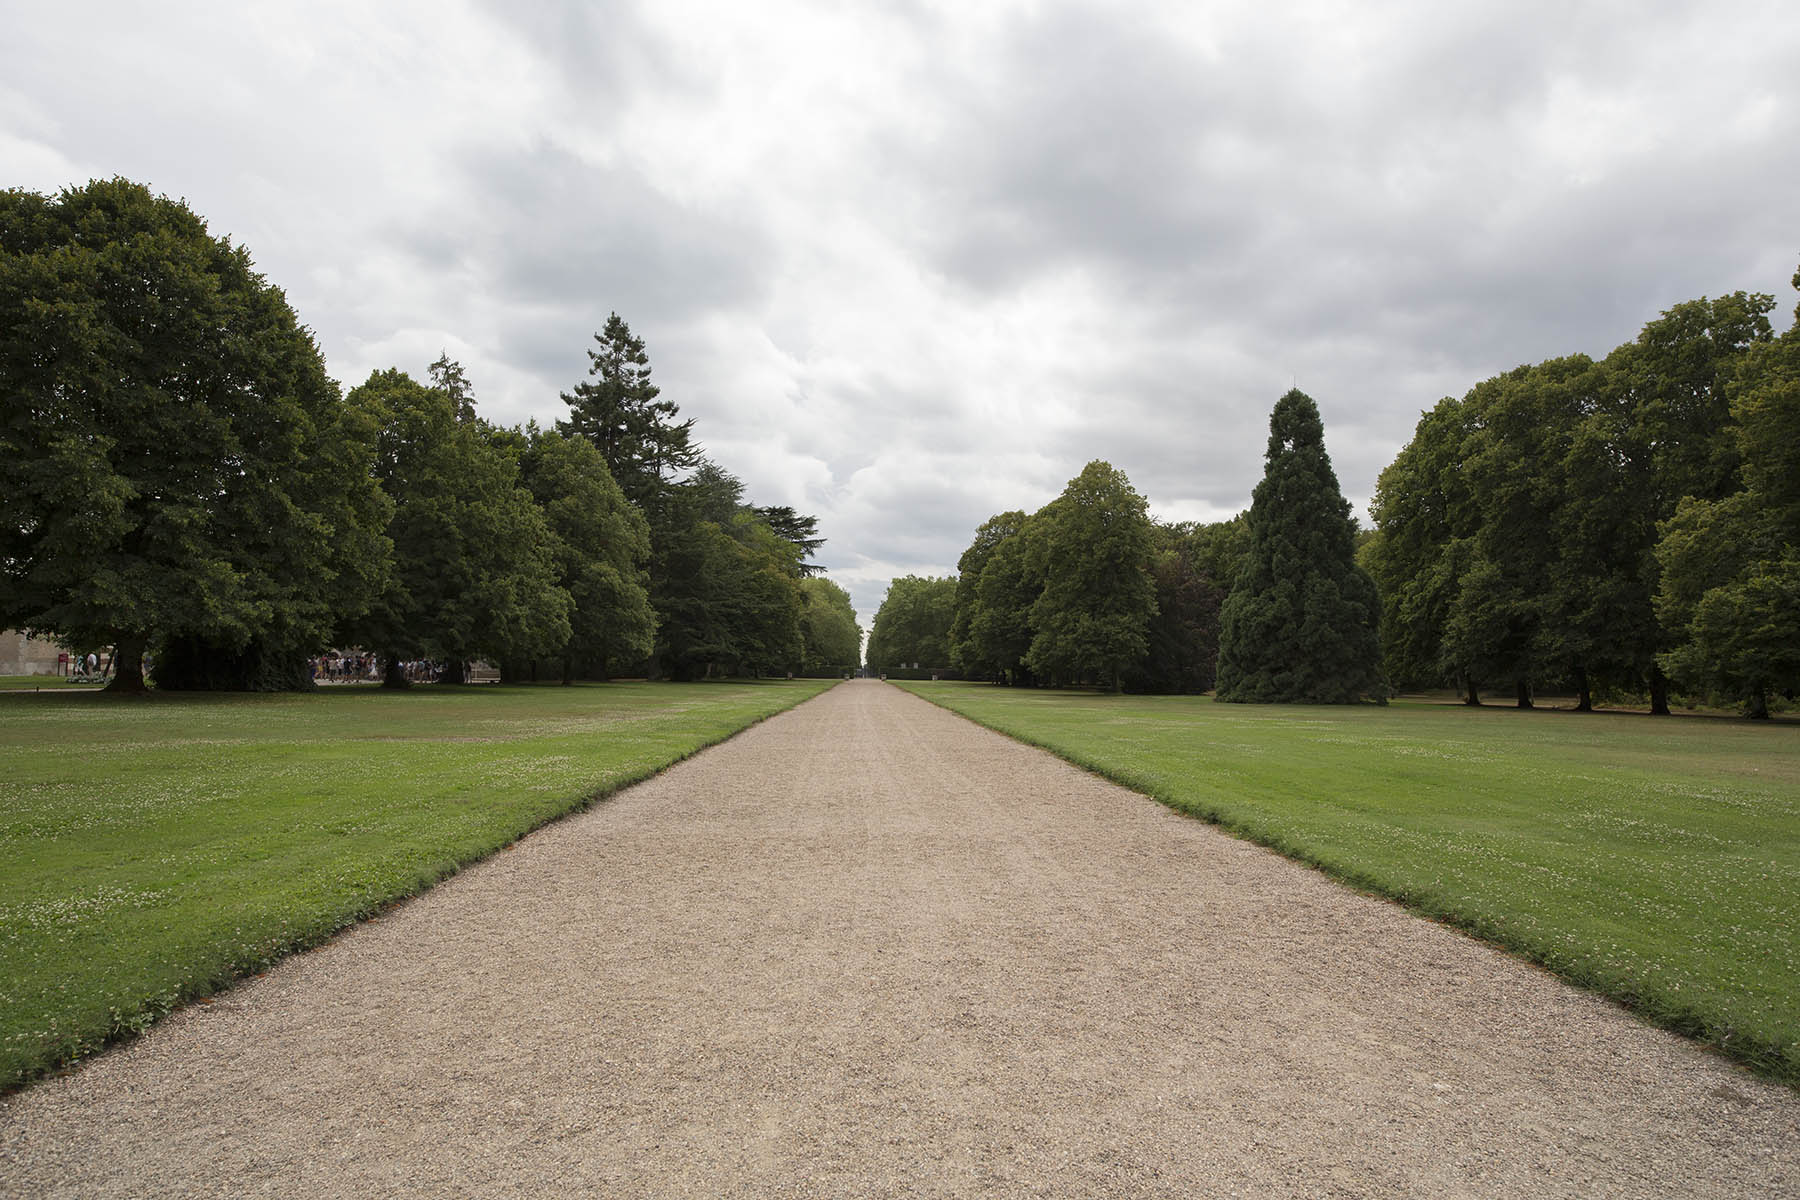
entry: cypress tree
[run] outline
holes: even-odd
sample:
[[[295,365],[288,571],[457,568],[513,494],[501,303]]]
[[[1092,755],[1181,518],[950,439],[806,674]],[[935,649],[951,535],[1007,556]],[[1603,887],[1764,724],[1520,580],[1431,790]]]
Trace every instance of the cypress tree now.
[[[1272,413],[1264,477],[1256,488],[1248,515],[1249,545],[1230,596],[1223,607],[1217,694],[1219,700],[1260,703],[1352,703],[1366,696],[1385,701],[1378,636],[1379,606],[1373,581],[1355,562],[1355,526],[1324,447],[1323,426],[1315,401],[1295,389],[1279,399]]]

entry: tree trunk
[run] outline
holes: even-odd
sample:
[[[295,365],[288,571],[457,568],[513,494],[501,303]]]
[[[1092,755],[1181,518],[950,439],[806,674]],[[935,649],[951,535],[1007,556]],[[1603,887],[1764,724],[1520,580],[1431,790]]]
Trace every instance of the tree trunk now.
[[[1516,706],[1520,709],[1532,709],[1534,706],[1529,682],[1523,678],[1516,680]]]
[[[1465,696],[1463,702],[1465,706],[1478,707],[1483,703],[1479,697],[1477,683],[1472,679],[1467,679],[1465,683]]]
[[[1767,703],[1766,689],[1759,685],[1752,692],[1748,699],[1747,717],[1754,720],[1770,720],[1770,715]]]
[[[147,644],[147,637],[141,634],[122,634],[114,648],[112,659],[113,680],[104,689],[110,693],[139,695],[147,693],[147,689],[142,670],[142,657]]]
[[[440,682],[453,685],[462,685],[468,682],[468,661],[460,657],[452,656],[446,659],[444,669],[440,677]]]
[[[573,662],[573,656],[566,653],[563,657],[562,668],[562,686],[572,686]]]
[[[1670,715],[1668,683],[1659,666],[1652,669],[1650,681],[1651,711],[1653,715]]]
[[[1578,703],[1575,711],[1584,712],[1593,712],[1593,705],[1590,685],[1588,676],[1584,666],[1578,665],[1575,669],[1575,677],[1578,693]]]
[[[410,686],[409,682],[405,677],[401,661],[398,655],[394,653],[389,653],[383,656],[384,668],[382,687],[386,689],[403,689]]]

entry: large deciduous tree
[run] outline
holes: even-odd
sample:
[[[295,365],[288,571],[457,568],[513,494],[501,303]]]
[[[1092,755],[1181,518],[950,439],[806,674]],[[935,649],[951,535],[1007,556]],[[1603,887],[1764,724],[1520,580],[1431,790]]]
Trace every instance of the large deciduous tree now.
[[[386,508],[369,475],[373,428],[346,410],[311,338],[277,289],[254,270],[246,250],[216,236],[187,206],[119,178],[46,196],[19,190],[0,193],[0,492],[0,623],[52,633],[74,643],[115,645],[115,690],[141,690],[140,658],[155,639],[245,659],[220,682],[242,686],[291,686],[302,681],[292,666],[325,643],[336,618],[364,610],[387,570]]]
[[[950,665],[949,635],[954,613],[956,579],[949,577],[908,576],[893,579],[875,616],[867,650],[867,661],[872,670],[884,673],[916,666],[921,669],[943,669]]]
[[[679,680],[723,673],[759,673],[790,669],[804,660],[802,568],[803,547],[776,534],[754,507],[744,504],[742,483],[716,464],[702,459],[690,478],[668,488],[651,524],[654,553],[652,600],[659,618],[658,659],[664,672]]]
[[[956,594],[950,636],[951,664],[968,677],[1002,679],[1013,662],[1001,663],[987,656],[973,636],[972,627],[978,612],[978,588],[981,576],[999,545],[1018,534],[1025,524],[1026,516],[1022,511],[1015,510],[992,516],[978,528],[971,544],[959,558]]]
[[[861,663],[861,633],[849,594],[833,581],[817,576],[803,579],[801,585],[804,601],[802,613],[803,656],[802,669],[811,674],[852,670]]]
[[[589,441],[531,428],[520,464],[524,484],[539,504],[554,538],[551,548],[559,585],[571,596],[570,637],[560,652],[564,683],[582,672],[605,676],[642,662],[653,650],[656,621],[648,596],[649,529],[643,515],[626,500],[596,448]]]
[[[1661,574],[1656,610],[1671,643],[1659,660],[1673,678],[1686,684],[1742,698],[1751,717],[1767,717],[1772,693],[1800,693],[1800,329],[1800,325],[1772,344],[1754,347],[1741,362],[1729,396],[1742,463],[1743,491],[1714,501],[1690,495],[1663,526],[1656,554]]]
[[[1385,699],[1378,636],[1379,607],[1373,582],[1355,562],[1355,526],[1325,449],[1322,423],[1314,400],[1294,389],[1279,400],[1272,413],[1263,480],[1257,485],[1248,518],[1249,544],[1236,586],[1223,608],[1217,694],[1222,701],[1348,703],[1366,697]]]
[[[1144,502],[1121,470],[1096,459],[1068,484],[1063,493],[1036,515],[1031,569],[1042,588],[1030,611],[1033,637],[1025,660],[1037,676],[1070,683],[1089,677],[1121,690],[1125,671],[1143,659],[1148,649],[1147,624],[1157,611],[1151,527]]]
[[[571,596],[558,582],[554,551],[556,540],[531,494],[519,485],[518,465],[479,419],[465,416],[456,396],[442,389],[426,387],[397,369],[375,372],[347,398],[381,427],[376,473],[395,506],[389,531],[397,564],[391,584],[365,618],[348,624],[344,636],[385,654],[390,686],[403,684],[395,664],[409,657],[445,659],[448,681],[461,681],[461,664],[474,657],[525,658],[559,653],[570,641]]]

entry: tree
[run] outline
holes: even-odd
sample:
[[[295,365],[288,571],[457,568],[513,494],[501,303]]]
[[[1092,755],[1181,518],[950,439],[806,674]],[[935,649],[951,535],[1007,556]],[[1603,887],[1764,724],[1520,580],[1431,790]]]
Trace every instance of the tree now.
[[[920,577],[911,575],[892,580],[874,619],[867,654],[870,669],[883,673],[915,664],[922,669],[942,669],[949,665],[949,633],[954,611],[956,580],[950,577]]]
[[[567,684],[577,672],[595,671],[603,675],[644,660],[653,650],[656,621],[648,596],[649,529],[641,513],[626,500],[594,446],[586,440],[531,428],[521,462],[523,482],[540,506],[554,539],[551,550],[559,584],[571,597],[570,637],[561,650],[563,680]]]
[[[1602,396],[1577,433],[1568,472],[1571,510],[1586,527],[1568,543],[1570,559],[1603,564],[1602,585],[1574,604],[1590,630],[1604,631],[1600,654],[1614,670],[1648,685],[1653,713],[1669,712],[1667,685],[1659,658],[1673,643],[1656,616],[1659,564],[1655,551],[1659,523],[1671,519],[1685,496],[1714,502],[1736,491],[1740,452],[1726,387],[1748,349],[1770,341],[1771,296],[1739,292],[1677,304],[1646,325],[1635,342],[1617,348],[1605,361],[1606,385]]]
[[[1662,528],[1656,553],[1660,574],[1656,613],[1672,643],[1658,661],[1678,681],[1742,698],[1751,717],[1767,717],[1770,693],[1800,691],[1800,328],[1771,344],[1754,347],[1740,363],[1729,397],[1742,463],[1744,490],[1719,500],[1688,496]]]
[[[822,572],[824,568],[808,561],[827,540],[817,534],[818,521],[815,516],[799,514],[790,506],[755,507],[755,515],[766,524],[776,536],[791,544],[799,551],[798,562],[802,576],[813,576]]]
[[[373,430],[345,408],[312,340],[278,290],[254,270],[247,251],[213,235],[188,207],[121,178],[44,196],[20,190],[0,192],[0,488],[7,510],[0,522],[0,624],[50,633],[79,644],[115,646],[115,690],[142,690],[141,657],[154,641],[203,645],[240,659],[239,684],[283,687],[300,682],[292,665],[324,644],[336,617],[364,609],[388,570],[384,503],[367,474]]]
[[[1030,612],[1033,637],[1025,660],[1036,675],[1070,682],[1089,677],[1110,682],[1115,691],[1122,689],[1124,672],[1144,658],[1148,648],[1147,625],[1156,612],[1155,584],[1149,571],[1152,559],[1151,527],[1143,497],[1135,491],[1122,471],[1096,459],[1035,517],[1037,532],[1029,567],[1042,586]]]
[[[1248,519],[1250,542],[1236,586],[1222,609],[1217,698],[1241,702],[1350,703],[1368,695],[1385,700],[1378,636],[1379,608],[1373,582],[1354,562],[1355,526],[1325,450],[1322,424],[1314,401],[1296,389],[1281,397],[1272,413],[1263,480],[1256,486]]]
[[[1234,587],[1247,551],[1249,541],[1247,513],[1240,513],[1225,521],[1197,524],[1188,529],[1185,540],[1187,544],[1181,552],[1192,564],[1196,572],[1220,592],[1222,602]]]
[[[1146,627],[1147,650],[1142,661],[1126,673],[1126,682],[1133,690],[1169,693],[1201,693],[1211,688],[1215,681],[1222,591],[1196,566],[1191,529],[1157,525],[1153,531],[1156,546],[1149,570],[1155,587],[1156,612]]]
[[[853,669],[860,663],[862,636],[849,595],[842,587],[827,579],[815,576],[802,579],[800,584],[804,599],[802,616],[803,655],[801,669],[813,674]]]
[[[1358,554],[1358,563],[1372,575],[1380,598],[1383,659],[1388,678],[1404,686],[1433,686],[1448,681],[1462,686],[1468,704],[1479,704],[1474,666],[1445,645],[1444,632],[1471,566],[1478,518],[1464,461],[1471,421],[1468,402],[1448,396],[1421,417],[1410,442],[1380,475],[1372,508],[1376,535]]]
[[[1001,663],[986,656],[973,637],[972,626],[978,610],[977,591],[982,574],[998,545],[1018,534],[1025,524],[1026,516],[1022,511],[1015,510],[993,516],[979,527],[970,546],[959,559],[956,594],[949,640],[951,665],[971,677],[1001,678],[1014,662]],[[1021,649],[1015,660],[1024,654]]]
[[[702,459],[690,478],[669,488],[651,523],[653,548],[652,599],[660,623],[658,657],[664,670],[677,679],[709,676],[717,672],[756,672],[786,670],[804,657],[802,634],[801,547],[777,535],[743,498],[743,484],[715,463]]]
[[[517,462],[496,445],[482,421],[459,418],[458,401],[448,392],[423,386],[396,368],[377,372],[349,395],[349,402],[367,411],[380,427],[376,475],[395,505],[389,530],[397,566],[392,581],[366,618],[348,624],[346,637],[385,653],[390,687],[404,685],[396,664],[410,657],[445,659],[447,681],[460,682],[462,663],[477,656],[523,658],[558,653],[570,642],[571,597],[557,582],[553,535],[530,492],[519,486]]]
[[[1473,517],[1468,546],[1459,546],[1459,586],[1451,596],[1440,650],[1446,660],[1465,666],[1471,677],[1512,681],[1519,707],[1530,707],[1535,686],[1573,676],[1578,683],[1582,707],[1589,709],[1588,668],[1597,650],[1586,629],[1558,613],[1558,580],[1573,594],[1590,582],[1590,574],[1566,574],[1563,550],[1554,535],[1559,516],[1568,511],[1567,472],[1572,435],[1582,415],[1594,407],[1593,362],[1579,355],[1519,368],[1478,384],[1464,400],[1460,464]]]
[[[670,475],[696,464],[699,451],[691,445],[692,420],[677,422],[678,405],[659,398],[660,389],[650,381],[651,370],[645,347],[616,312],[611,314],[602,330],[593,336],[600,349],[588,351],[591,377],[561,397],[571,410],[569,418],[556,426],[563,435],[584,437],[596,446],[626,497],[653,518]]]
[[[1042,581],[1030,566],[1037,532],[1036,517],[1026,517],[1012,533],[995,543],[978,577],[964,661],[995,673],[996,680],[1020,685],[1036,682],[1026,661],[1032,639],[1031,611],[1042,591]]]

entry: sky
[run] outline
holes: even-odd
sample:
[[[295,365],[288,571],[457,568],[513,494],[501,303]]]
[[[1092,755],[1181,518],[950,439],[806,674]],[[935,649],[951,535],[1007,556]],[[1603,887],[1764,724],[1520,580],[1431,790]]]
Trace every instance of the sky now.
[[[1122,468],[1161,520],[1221,520],[1249,506],[1275,400],[1296,385],[1319,403],[1340,485],[1360,514],[1424,409],[1514,365],[1579,352],[1601,357],[1673,303],[1741,290],[1772,293],[1788,314],[1800,234],[1800,5],[1692,3],[983,3],[415,2],[31,4],[0,0],[9,46],[0,80],[0,185],[46,192],[116,174],[185,200],[285,292],[345,389],[390,366],[422,377],[441,352],[463,363],[485,418],[507,425],[566,416],[560,394],[585,379],[593,333],[616,311],[646,343],[656,380],[712,459],[745,481],[749,500],[817,515],[828,574],[850,591],[866,630],[892,577],[951,573],[978,525],[996,512],[1041,507],[1093,458]]]

